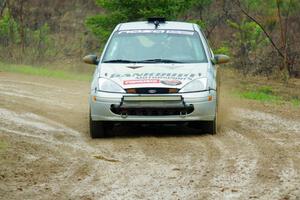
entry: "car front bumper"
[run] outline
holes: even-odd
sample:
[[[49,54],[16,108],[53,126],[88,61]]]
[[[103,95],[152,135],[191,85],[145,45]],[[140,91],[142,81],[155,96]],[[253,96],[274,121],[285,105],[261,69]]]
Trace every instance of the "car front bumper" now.
[[[212,90],[208,91],[192,93],[174,94],[164,95],[164,97],[181,96],[185,107],[193,107],[193,111],[189,113],[184,112],[179,114],[169,115],[150,116],[148,115],[130,115],[117,114],[112,111],[112,107],[114,107],[122,104],[124,94],[112,93],[100,92],[98,91],[90,95],[90,106],[91,116],[92,120],[97,121],[113,121],[117,122],[128,121],[144,122],[142,121],[156,122],[167,121],[165,122],[180,121],[210,121],[214,120],[216,111],[216,92]],[[170,103],[166,103],[166,101],[161,101],[161,105],[159,101],[152,104],[151,107],[160,107],[166,110],[169,108],[174,107],[180,108],[182,105]],[[149,102],[142,102],[138,101],[140,102],[136,102],[136,108],[142,108],[144,104],[149,106]]]

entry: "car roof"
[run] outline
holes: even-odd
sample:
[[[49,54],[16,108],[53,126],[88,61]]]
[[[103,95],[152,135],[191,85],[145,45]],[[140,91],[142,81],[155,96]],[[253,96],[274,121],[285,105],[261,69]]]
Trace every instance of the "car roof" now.
[[[194,24],[190,23],[173,21],[167,21],[163,23],[160,23],[157,29],[162,29],[177,30],[181,30],[194,31]],[[120,31],[129,30],[136,30],[151,29],[155,29],[155,25],[152,23],[147,22],[149,21],[141,21],[139,22],[131,22],[119,24],[118,30]]]

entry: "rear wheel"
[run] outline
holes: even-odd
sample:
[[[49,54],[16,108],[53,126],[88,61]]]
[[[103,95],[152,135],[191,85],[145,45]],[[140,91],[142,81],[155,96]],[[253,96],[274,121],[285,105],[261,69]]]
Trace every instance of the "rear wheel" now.
[[[89,119],[90,130],[90,134],[91,138],[102,138],[107,136],[106,131],[105,123],[101,121],[93,121],[91,117],[91,115]]]

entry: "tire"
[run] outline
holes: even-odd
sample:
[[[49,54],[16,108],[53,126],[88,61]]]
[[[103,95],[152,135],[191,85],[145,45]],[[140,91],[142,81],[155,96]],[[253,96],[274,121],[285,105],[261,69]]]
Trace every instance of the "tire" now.
[[[216,86],[217,84],[216,91],[216,106],[215,117],[213,121],[192,122],[188,124],[190,127],[195,129],[199,129],[203,130],[204,127],[206,129],[204,130],[212,135],[213,135],[217,134],[219,127],[220,126],[218,120],[219,120],[218,115],[219,108],[220,90],[220,75],[218,67],[216,69]]]
[[[207,128],[207,132],[211,134],[212,135],[218,134],[217,133],[217,115],[214,120],[209,122],[208,121]]]
[[[204,134],[208,134],[215,135],[217,132],[216,120],[212,120],[214,121],[199,121],[191,122],[189,123],[189,127],[200,131],[201,134],[206,133]]]
[[[103,138],[107,136],[106,131],[105,125],[104,122],[98,121],[93,121],[91,117],[91,114],[89,118],[90,134],[91,138]]]

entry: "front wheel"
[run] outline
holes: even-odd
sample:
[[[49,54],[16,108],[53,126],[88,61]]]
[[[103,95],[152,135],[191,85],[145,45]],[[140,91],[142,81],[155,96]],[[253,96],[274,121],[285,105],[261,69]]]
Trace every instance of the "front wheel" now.
[[[202,134],[203,133],[208,133],[212,135],[218,134],[217,133],[217,121],[215,116],[215,119],[212,121],[199,121],[191,122],[189,123],[189,127],[193,128],[194,129],[200,130]]]
[[[216,118],[212,121],[209,121],[207,124],[207,129],[208,133],[212,134],[213,135],[217,134],[217,117],[214,117]]]
[[[91,138],[101,138],[106,137],[106,130],[104,122],[98,121],[93,121],[90,115],[89,119],[90,133]]]

